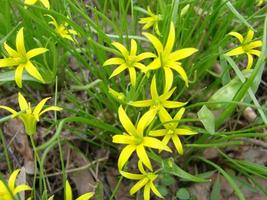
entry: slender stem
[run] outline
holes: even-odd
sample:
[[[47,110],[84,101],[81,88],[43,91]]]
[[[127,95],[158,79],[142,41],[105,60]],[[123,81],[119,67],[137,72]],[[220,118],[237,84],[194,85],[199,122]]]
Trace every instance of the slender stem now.
[[[8,148],[6,144],[7,144],[3,133],[1,129],[0,130],[0,136],[1,138],[4,151],[4,155],[5,155],[8,167],[8,170],[10,174],[12,171],[11,164],[9,159],[8,150],[7,150]]]

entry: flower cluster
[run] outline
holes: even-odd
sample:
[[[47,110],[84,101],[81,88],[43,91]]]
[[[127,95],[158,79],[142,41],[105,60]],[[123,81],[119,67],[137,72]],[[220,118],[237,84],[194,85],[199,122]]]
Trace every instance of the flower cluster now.
[[[135,68],[139,69],[144,75],[143,77],[149,79],[150,74],[162,69],[164,73],[165,77],[163,82],[164,86],[162,93],[159,92],[156,73],[153,75],[150,86],[150,90],[151,98],[135,101],[129,101],[125,102],[125,94],[116,91],[109,87],[110,94],[118,100],[121,104],[118,109],[118,117],[125,131],[121,134],[113,135],[113,143],[126,145],[122,150],[118,159],[118,168],[122,176],[130,179],[139,181],[130,189],[130,195],[134,194],[139,190],[144,187],[144,199],[149,200],[151,190],[158,198],[163,198],[154,183],[157,179],[159,170],[155,172],[148,153],[147,152],[148,148],[157,149],[159,153],[162,151],[173,152],[169,145],[171,139],[179,155],[183,155],[183,149],[180,137],[184,135],[193,135],[198,133],[186,127],[179,127],[179,123],[185,111],[186,102],[173,101],[171,98],[177,87],[172,88],[175,76],[174,72],[177,72],[188,88],[189,82],[187,74],[182,65],[181,60],[186,58],[199,51],[194,48],[185,48],[173,51],[175,43],[175,24],[171,22],[167,40],[164,46],[158,37],[150,33],[142,33],[154,47],[155,52],[146,52],[137,54],[137,44],[135,40],[131,39],[131,48],[129,52],[121,43],[113,42],[112,45],[120,52],[119,57],[110,58],[102,65],[119,65],[110,76],[111,78],[119,74],[127,68],[129,72],[131,87],[137,88],[138,82]],[[129,106],[141,108],[142,107],[147,107],[149,108],[140,118],[137,122],[133,123],[127,114],[123,104],[125,103]],[[149,18],[141,18],[140,23],[145,25],[142,29],[147,29],[153,25],[157,35],[161,35],[159,33],[158,22],[162,19],[158,15],[154,15],[148,7]],[[125,171],[125,166],[134,153],[136,153],[138,160],[138,168],[141,174],[136,174]],[[153,129],[153,125],[157,122],[157,115],[164,129]],[[180,108],[173,118],[169,112],[169,109],[176,109]],[[147,172],[144,168],[144,165],[148,170]],[[145,58],[147,62],[144,62]]]

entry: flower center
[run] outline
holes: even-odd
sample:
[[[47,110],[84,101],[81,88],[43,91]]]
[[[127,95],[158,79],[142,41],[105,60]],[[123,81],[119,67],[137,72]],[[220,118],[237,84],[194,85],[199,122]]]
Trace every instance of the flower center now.
[[[133,66],[136,62],[136,56],[135,55],[133,56],[134,55],[129,55],[126,61],[126,62],[129,67],[133,67]]]
[[[143,142],[143,137],[135,137],[135,144],[138,145],[142,144]]]
[[[153,173],[147,173],[147,177],[150,181],[154,181],[157,177],[158,176]]]
[[[154,99],[154,103],[152,107],[152,109],[156,109],[159,110],[161,103],[160,99]]]
[[[167,132],[167,135],[173,135],[175,131],[173,129],[169,129]]]
[[[22,64],[26,64],[28,62],[28,58],[25,56],[21,56],[20,59],[20,63]]]

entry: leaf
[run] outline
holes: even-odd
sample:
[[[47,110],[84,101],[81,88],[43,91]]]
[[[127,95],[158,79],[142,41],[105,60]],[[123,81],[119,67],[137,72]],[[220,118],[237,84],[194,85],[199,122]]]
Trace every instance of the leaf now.
[[[188,200],[190,197],[190,195],[187,189],[185,188],[180,188],[176,193],[176,197],[180,199],[181,200]]]
[[[11,70],[13,71],[8,71],[1,73],[0,74],[0,82],[7,82],[16,80],[14,78],[15,70]],[[36,79],[35,79],[28,74],[27,73],[23,73],[23,80],[27,80],[31,81],[40,82]]]
[[[202,123],[205,128],[210,134],[214,134],[215,132],[215,119],[213,113],[204,105],[198,112],[198,117],[199,119]]]
[[[219,173],[216,178],[215,182],[212,188],[210,199],[211,200],[219,200],[221,188],[220,179]]]

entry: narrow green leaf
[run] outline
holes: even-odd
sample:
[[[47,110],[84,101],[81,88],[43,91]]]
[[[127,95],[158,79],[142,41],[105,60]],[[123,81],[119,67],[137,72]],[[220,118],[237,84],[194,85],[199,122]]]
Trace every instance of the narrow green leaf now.
[[[214,134],[215,132],[215,119],[213,113],[204,105],[198,112],[198,117],[199,119],[202,123],[205,128],[210,134]]]
[[[210,196],[210,200],[219,200],[221,188],[220,179],[220,175],[218,174],[216,178],[215,182],[212,188],[212,191]]]

